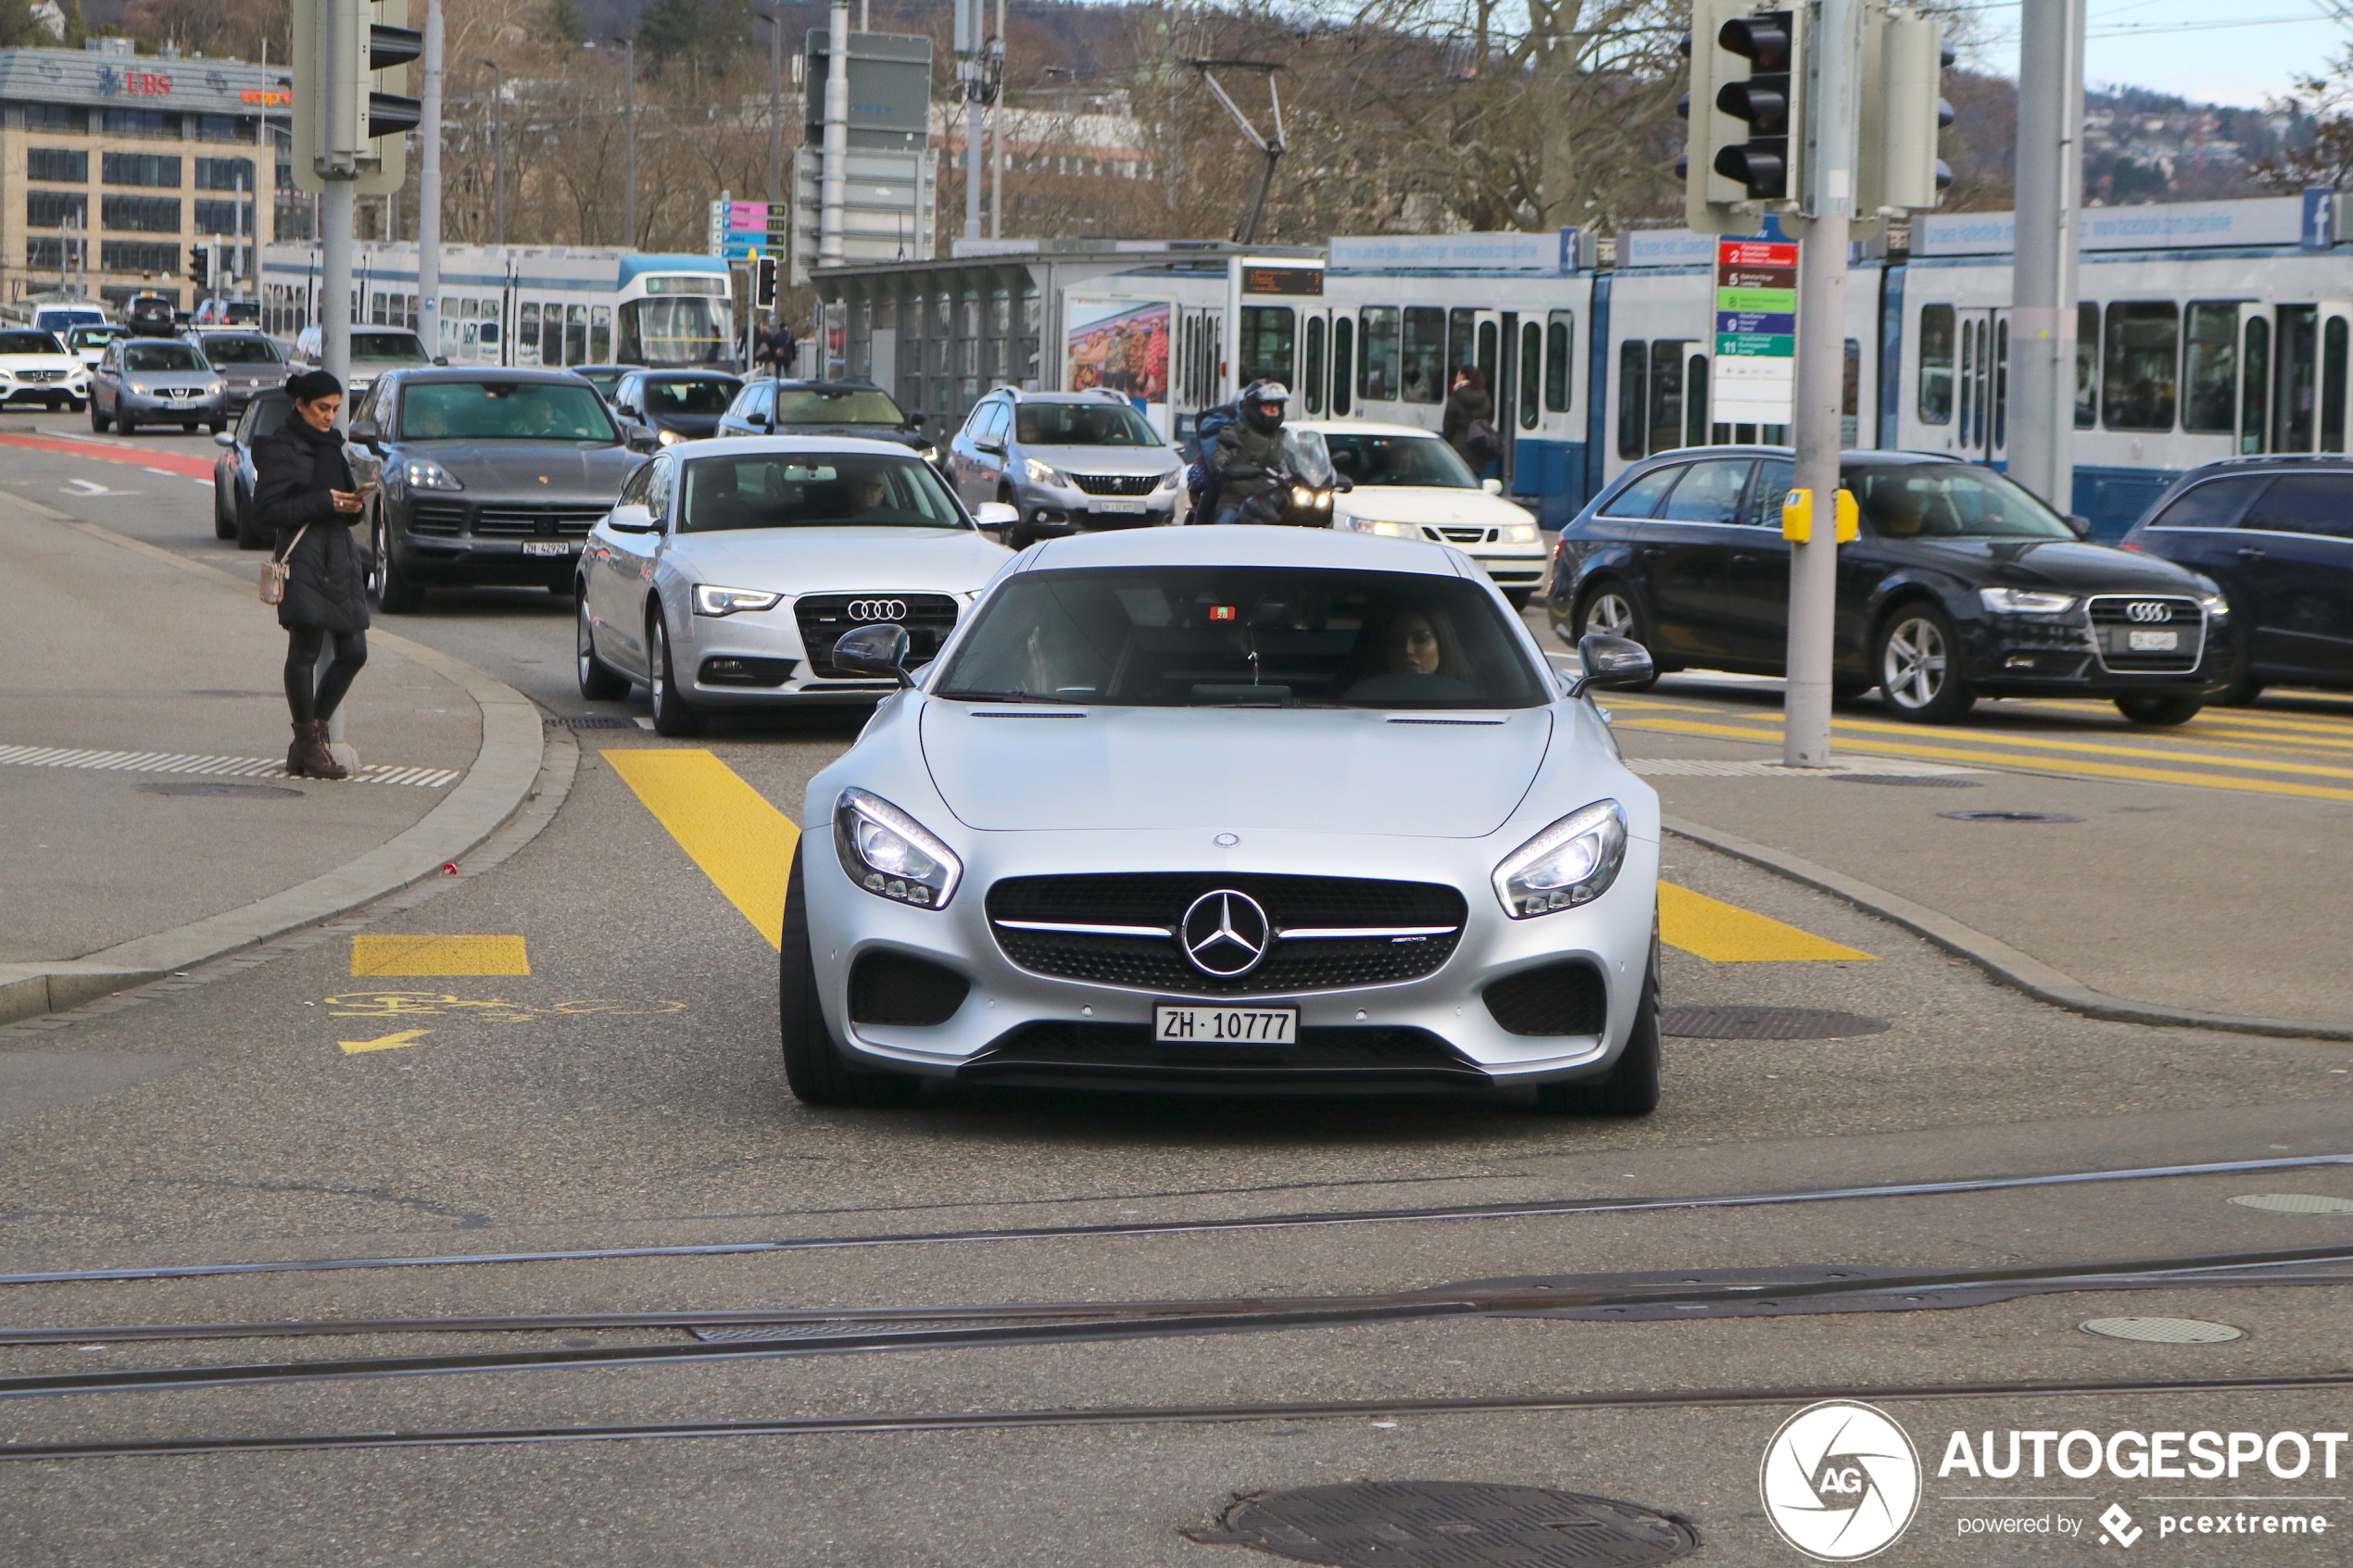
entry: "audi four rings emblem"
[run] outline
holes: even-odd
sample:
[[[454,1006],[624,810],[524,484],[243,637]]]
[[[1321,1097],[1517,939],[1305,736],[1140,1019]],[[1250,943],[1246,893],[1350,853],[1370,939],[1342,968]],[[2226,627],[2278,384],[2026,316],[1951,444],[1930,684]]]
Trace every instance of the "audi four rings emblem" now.
[[[896,621],[903,620],[907,613],[907,608],[903,601],[893,599],[851,600],[845,608],[848,618],[854,621]]]
[[[2134,601],[2127,605],[2127,616],[2132,621],[2146,623],[2169,621],[2172,614],[2171,607],[2161,602],[2148,601]]]
[[[1200,896],[1188,909],[1179,928],[1188,960],[1206,975],[1230,979],[1246,973],[1259,963],[1270,943],[1272,925],[1263,907],[1246,894],[1230,890],[1215,890]]]

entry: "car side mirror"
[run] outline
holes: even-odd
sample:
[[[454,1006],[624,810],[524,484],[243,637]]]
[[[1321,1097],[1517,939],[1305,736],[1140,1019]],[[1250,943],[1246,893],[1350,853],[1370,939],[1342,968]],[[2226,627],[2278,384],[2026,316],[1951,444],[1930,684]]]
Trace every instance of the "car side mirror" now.
[[[1005,455],[1005,448],[1002,444],[989,441],[975,441],[974,445],[975,450],[988,455],[1001,458]]]
[[[2080,515],[2070,514],[2065,517],[2064,521],[2079,539],[2087,540],[2091,537],[2092,524],[2088,519]]]
[[[904,687],[916,684],[905,667],[911,638],[902,625],[884,623],[859,627],[843,634],[834,645],[830,659],[838,669],[854,673],[895,676]]]
[[[236,438],[233,432],[223,431],[216,433],[212,438],[215,445],[227,449],[233,449],[236,445]]]
[[[1016,525],[1020,517],[1018,508],[1000,502],[986,502],[974,507],[973,514],[975,525],[1002,544],[1004,533]]]
[[[435,367],[447,367],[449,359],[445,356],[433,356],[430,362]]]
[[[1489,478],[1481,481],[1481,489],[1488,495],[1500,496],[1503,493],[1503,485],[1500,479]]]
[[[745,423],[751,428],[763,430],[770,429],[772,422],[771,418],[765,411],[754,410],[745,416]]]
[[[352,442],[373,449],[382,439],[381,428],[375,420],[367,419],[353,420],[348,428],[348,437]]]
[[[1344,477],[1340,477],[1335,480],[1332,487],[1337,494],[1347,494],[1353,492],[1353,484],[1352,481]]]
[[[1577,646],[1583,673],[1572,684],[1567,694],[1572,697],[1582,695],[1588,688],[1611,689],[1635,689],[1646,685],[1655,676],[1655,665],[1645,646],[1625,638],[1594,633],[1580,639]]]
[[[607,523],[614,532],[631,533],[651,533],[658,530],[648,507],[637,504],[624,504],[616,507],[607,519]]]
[[[661,444],[658,433],[644,425],[632,423],[624,426],[624,444],[629,451],[648,455],[659,450]]]

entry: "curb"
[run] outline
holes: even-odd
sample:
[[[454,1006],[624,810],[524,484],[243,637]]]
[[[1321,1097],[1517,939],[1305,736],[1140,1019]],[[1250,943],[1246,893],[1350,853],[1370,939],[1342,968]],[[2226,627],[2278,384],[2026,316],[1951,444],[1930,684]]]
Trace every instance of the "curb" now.
[[[1901,896],[1808,860],[1721,831],[1671,818],[1661,819],[1666,832],[1839,897],[1866,912],[1909,930],[1947,951],[1974,963],[1993,978],[2037,1000],[2093,1018],[2147,1024],[2293,1038],[2340,1041],[2353,1040],[2353,1025],[2221,1014],[2141,1002],[2109,996],[1996,938]]]
[[[546,763],[545,730],[539,709],[528,697],[478,669],[415,641],[371,628],[379,642],[459,685],[478,709],[482,728],[481,746],[464,776],[432,811],[398,835],[336,869],[253,903],[68,961],[0,965],[0,1024],[73,1008],[350,910],[433,874],[479,846],[515,815],[535,795]],[[100,539],[245,593],[252,584],[211,566],[16,497],[9,499]]]

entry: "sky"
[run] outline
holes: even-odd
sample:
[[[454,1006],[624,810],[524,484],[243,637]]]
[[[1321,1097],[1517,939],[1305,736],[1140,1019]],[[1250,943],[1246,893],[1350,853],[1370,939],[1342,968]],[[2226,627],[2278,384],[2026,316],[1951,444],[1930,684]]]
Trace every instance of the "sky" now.
[[[2086,83],[2136,85],[2219,105],[2256,107],[2290,92],[2294,76],[2321,71],[2328,59],[2353,42],[2353,22],[2331,19],[2322,0],[2087,0]],[[1984,44],[1967,63],[2015,78],[2018,67],[2019,0],[2005,5],[1979,3]]]

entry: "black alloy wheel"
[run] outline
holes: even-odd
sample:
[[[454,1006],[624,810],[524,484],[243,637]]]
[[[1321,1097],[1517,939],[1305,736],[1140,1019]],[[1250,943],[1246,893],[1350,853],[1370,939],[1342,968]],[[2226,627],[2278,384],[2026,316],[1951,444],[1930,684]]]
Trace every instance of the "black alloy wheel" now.
[[[415,613],[424,608],[425,589],[400,573],[391,545],[388,524],[379,507],[373,510],[370,533],[371,547],[364,585],[370,599],[381,611],[393,614]]]
[[[817,992],[805,901],[803,862],[804,839],[795,847],[789,870],[779,958],[779,1023],[781,1047],[787,1085],[796,1098],[813,1105],[875,1108],[906,1106],[920,1093],[920,1081],[911,1075],[850,1068],[824,1019]]]
[[[2193,694],[2144,694],[2120,696],[2115,699],[2116,707],[2128,721],[2137,724],[2158,726],[2179,725],[2194,718],[2205,705],[2205,697]]]
[[[1567,639],[1573,646],[1586,635],[1599,634],[1628,639],[1649,647],[1649,626],[1632,589],[1617,579],[1603,579],[1588,590],[1572,621],[1574,634]],[[1657,680],[1657,658],[1654,651],[1654,674],[1640,685],[1627,685],[1614,688],[1629,692],[1648,691]]]
[[[1885,707],[1898,718],[1917,723],[1947,723],[1959,719],[1976,700],[1962,669],[1960,641],[1950,618],[1940,607],[1923,599],[1903,603],[1887,616],[1875,641],[1875,665]]]
[[[632,682],[602,661],[595,650],[590,618],[584,593],[575,589],[576,622],[576,672],[579,689],[584,698],[598,701],[616,700],[627,696]]]
[[[233,492],[224,494],[224,488],[219,481],[217,469],[213,503],[215,539],[225,541],[238,539],[238,529]]]
[[[114,418],[114,424],[120,434],[128,438],[136,434],[138,427],[136,420],[119,403],[117,412]]]
[[[708,715],[680,696],[665,618],[658,606],[649,612],[648,635],[649,680],[648,684],[655,732],[668,737],[690,737],[703,733]]]
[[[1537,1095],[1537,1109],[1546,1112],[1630,1117],[1647,1116],[1658,1106],[1663,1085],[1660,970],[1657,935],[1655,931],[1651,957],[1632,1031],[1610,1074],[1596,1081],[1540,1085]]]
[[[2232,673],[2227,684],[2209,699],[2216,704],[2228,707],[2253,706],[2265,688],[2254,668],[2251,621],[2233,606],[2231,621],[2230,649]]]

